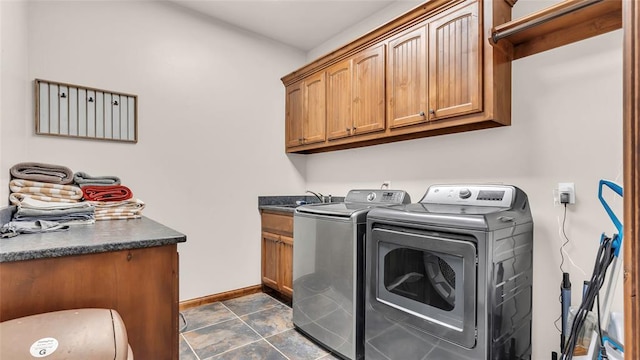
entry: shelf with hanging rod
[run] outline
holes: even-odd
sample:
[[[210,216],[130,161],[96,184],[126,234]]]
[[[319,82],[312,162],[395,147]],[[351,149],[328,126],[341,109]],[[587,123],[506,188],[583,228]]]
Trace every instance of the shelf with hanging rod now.
[[[514,60],[599,35],[622,27],[622,0],[566,0],[559,3],[524,17],[496,26],[492,30],[490,43],[503,48]]]

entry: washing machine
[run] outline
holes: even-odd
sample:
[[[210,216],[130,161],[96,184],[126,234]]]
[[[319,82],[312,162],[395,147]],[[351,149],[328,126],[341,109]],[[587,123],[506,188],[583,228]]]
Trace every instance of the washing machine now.
[[[297,207],[294,217],[293,292],[292,302],[293,314],[293,323],[298,330],[335,354],[345,359],[359,359],[363,358],[364,300],[364,237],[366,229],[366,214],[373,208],[410,203],[409,194],[401,190],[350,190],[342,203],[313,204]]]
[[[366,360],[412,359],[463,360],[497,359],[531,359],[533,235],[533,222],[526,194],[516,186],[463,184],[459,185],[432,185],[419,203],[387,208],[375,208],[367,213],[366,250],[365,325],[364,348]]]

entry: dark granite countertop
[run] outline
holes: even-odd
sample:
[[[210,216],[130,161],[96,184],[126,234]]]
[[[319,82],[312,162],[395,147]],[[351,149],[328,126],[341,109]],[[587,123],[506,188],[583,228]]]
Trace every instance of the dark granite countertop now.
[[[300,195],[285,195],[281,196],[258,196],[258,210],[268,210],[289,213],[293,213],[298,205],[297,202],[300,201],[307,204],[316,203],[320,203],[319,199],[314,196]],[[340,202],[344,201],[344,197],[331,197],[332,202]]]
[[[186,241],[186,235],[176,231],[144,216],[142,219],[124,220],[98,221],[92,225],[72,226],[68,231],[34,234],[22,234],[15,237],[0,240],[0,263],[44,258],[48,258],[142,248],[174,244]]]

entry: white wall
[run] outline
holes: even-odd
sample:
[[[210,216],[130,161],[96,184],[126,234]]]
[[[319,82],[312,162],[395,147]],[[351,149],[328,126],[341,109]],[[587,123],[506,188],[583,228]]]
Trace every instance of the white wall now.
[[[5,205],[8,198],[9,169],[12,164],[7,155],[12,154],[23,154],[27,151],[26,142],[21,141],[29,134],[23,131],[24,127],[22,123],[33,121],[27,106],[31,88],[29,83],[24,81],[27,73],[27,60],[28,54],[27,43],[27,5],[25,1],[0,1],[0,186],[0,199],[4,199],[0,204]]]
[[[304,192],[304,158],[284,154],[284,89],[279,78],[305,61],[304,53],[214,21],[179,7],[157,2],[113,1],[33,1],[15,11],[12,3],[2,2],[3,80],[2,139],[2,197],[6,199],[8,168],[19,161],[34,161],[65,165],[76,171],[85,171],[93,175],[118,175],[146,205],[145,215],[186,234],[188,242],[180,245],[180,299],[185,300],[253,285],[260,283],[260,231],[257,197],[261,195],[297,193]],[[132,144],[33,136],[32,80],[38,78],[137,94],[139,106],[139,143]]]
[[[562,243],[559,231],[564,208],[553,205],[553,190],[559,182],[575,182],[577,202],[567,209],[566,232],[571,242],[565,247],[573,260],[587,275],[565,260],[564,270],[570,272],[574,290],[573,303],[579,305],[581,284],[590,276],[601,232],[612,233],[616,230],[597,199],[597,186],[600,179],[622,181],[622,30],[611,33],[513,62],[513,93],[512,126],[401,142],[307,156],[307,187],[324,193],[343,194],[352,188],[379,188],[383,181],[390,180],[393,188],[408,190],[414,202],[420,200],[429,185],[439,183],[492,182],[512,184],[520,187],[528,194],[534,218],[534,258],[533,359],[550,358],[550,351],[559,351],[559,333],[553,325],[560,313],[559,290],[561,278],[559,249]],[[515,17],[534,11],[533,7],[550,6],[549,0],[535,4],[523,0],[516,5]],[[622,200],[616,196],[606,196],[618,214],[622,215]],[[618,284],[614,310],[622,311],[622,280]],[[342,34],[333,48],[349,34]],[[332,48],[329,41],[322,46]],[[354,38],[359,35],[359,30],[353,33]]]

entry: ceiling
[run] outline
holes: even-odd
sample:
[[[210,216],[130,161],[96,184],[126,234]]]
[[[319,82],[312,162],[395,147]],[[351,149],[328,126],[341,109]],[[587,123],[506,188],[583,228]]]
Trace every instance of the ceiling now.
[[[171,0],[175,3],[216,19],[267,37],[307,52],[346,29],[397,1],[410,1],[408,0]]]

